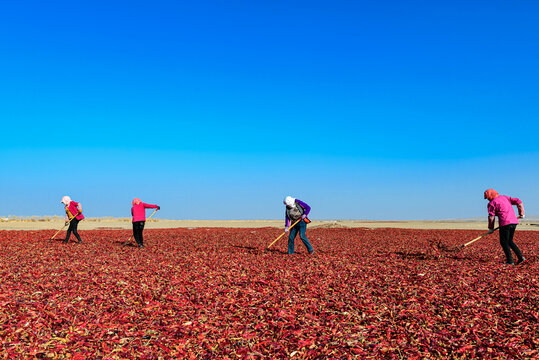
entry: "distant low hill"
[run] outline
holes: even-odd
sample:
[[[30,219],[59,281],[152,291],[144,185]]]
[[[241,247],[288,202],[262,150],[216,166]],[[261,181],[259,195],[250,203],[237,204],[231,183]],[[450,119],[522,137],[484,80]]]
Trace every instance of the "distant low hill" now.
[[[446,219],[446,221],[486,221],[487,217],[486,214],[485,216],[479,217],[468,218],[462,219]],[[539,221],[539,215],[525,215],[525,218],[521,221],[529,222],[527,221],[535,222]]]

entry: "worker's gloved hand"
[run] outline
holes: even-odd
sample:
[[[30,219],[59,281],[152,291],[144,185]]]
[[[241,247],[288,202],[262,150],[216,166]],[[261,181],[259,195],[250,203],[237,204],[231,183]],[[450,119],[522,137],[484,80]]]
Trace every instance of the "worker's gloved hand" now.
[[[520,219],[524,219],[525,217],[525,215],[520,215],[519,217]]]
[[[284,229],[285,233],[287,233],[289,232],[289,227],[285,227],[285,231]]]
[[[304,219],[308,216],[304,214],[303,214],[301,218]]]
[[[65,225],[66,227],[69,223],[69,221],[65,221],[64,227]]]
[[[160,206],[157,206],[157,210],[160,210]]]
[[[494,229],[489,229],[488,234],[490,234],[494,232]]]

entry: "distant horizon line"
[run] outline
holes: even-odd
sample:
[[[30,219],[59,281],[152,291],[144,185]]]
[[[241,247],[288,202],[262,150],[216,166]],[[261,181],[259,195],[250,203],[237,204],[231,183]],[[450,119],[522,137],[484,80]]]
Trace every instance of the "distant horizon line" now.
[[[369,222],[411,222],[415,221],[428,222],[438,222],[442,221],[449,222],[469,222],[486,221],[488,216],[477,216],[479,217],[463,218],[433,219],[407,219],[391,220],[348,218],[337,218],[315,219],[311,219],[312,221],[321,222],[335,222],[346,221]],[[0,221],[36,220],[37,221],[50,221],[64,218],[64,216],[58,215],[41,215],[21,216],[9,215],[7,216],[0,216]],[[206,219],[184,218],[180,219],[168,218],[153,218],[147,221],[232,221],[281,221],[281,218],[267,219]],[[86,217],[85,220],[102,220],[131,221],[131,217],[100,216],[102,217]],[[521,220],[526,221],[539,221],[539,215],[530,215]]]

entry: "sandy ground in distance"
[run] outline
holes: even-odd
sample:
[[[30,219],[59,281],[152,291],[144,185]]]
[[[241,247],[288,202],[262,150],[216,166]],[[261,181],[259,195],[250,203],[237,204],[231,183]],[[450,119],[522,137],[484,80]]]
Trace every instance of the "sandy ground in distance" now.
[[[486,230],[487,225],[486,221],[461,221],[455,220],[433,221],[384,221],[362,220],[313,220],[309,227],[314,228],[320,227],[327,228],[397,228],[420,229],[469,229]],[[150,219],[146,224],[145,229],[188,228],[208,227],[251,228],[271,227],[284,228],[284,220],[180,220]],[[63,219],[58,218],[54,219],[20,219],[0,220],[0,230],[29,230],[60,229],[64,224]],[[79,225],[79,230],[87,230],[98,229],[109,230],[132,229],[131,218],[90,218],[82,221]],[[519,225],[518,230],[539,230],[539,221],[532,221],[524,220]]]

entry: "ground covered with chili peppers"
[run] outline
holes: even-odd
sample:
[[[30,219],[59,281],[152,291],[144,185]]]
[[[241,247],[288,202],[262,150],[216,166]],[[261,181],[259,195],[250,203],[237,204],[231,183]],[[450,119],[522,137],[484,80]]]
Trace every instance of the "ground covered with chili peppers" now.
[[[515,240],[528,260],[520,266],[506,266],[496,232],[461,251],[444,251],[475,238],[481,231],[378,229],[307,229],[316,253],[309,256],[300,241],[296,241],[297,255],[286,255],[286,240],[282,239],[269,251],[263,250],[280,233],[278,229],[201,229],[145,230],[145,249],[121,245],[130,235],[129,231],[115,230],[80,231],[83,244],[48,241],[55,231],[0,231],[0,358],[115,359],[226,358],[385,358],[389,359],[462,358],[504,358],[527,359],[539,356],[539,232],[517,230]]]

